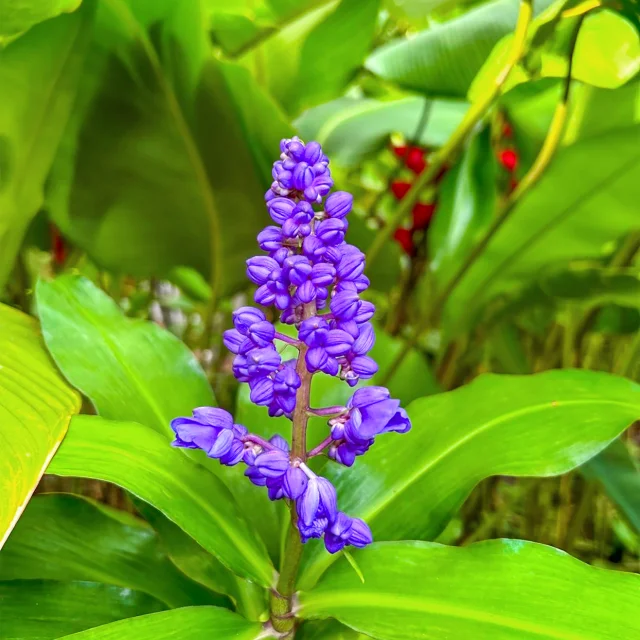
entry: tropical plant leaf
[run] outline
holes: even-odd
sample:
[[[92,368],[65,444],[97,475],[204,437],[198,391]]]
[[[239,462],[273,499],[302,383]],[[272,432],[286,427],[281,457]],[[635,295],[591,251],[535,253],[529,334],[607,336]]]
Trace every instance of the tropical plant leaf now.
[[[0,580],[18,580],[95,581],[146,593],[171,608],[202,604],[225,606],[224,598],[187,579],[170,561],[163,550],[157,535],[149,525],[129,514],[78,496],[63,494],[51,494],[36,496],[30,503],[12,535],[0,554]]]
[[[640,128],[634,127],[587,139],[560,150],[540,182],[523,197],[478,257],[469,267],[449,297],[445,309],[445,319],[453,333],[468,327],[475,319],[478,308],[497,295],[519,287],[531,281],[543,268],[557,267],[577,258],[600,257],[606,243],[614,241],[640,226],[634,205],[640,197],[640,182],[635,178],[640,161]],[[442,281],[441,289],[448,283]]]
[[[304,108],[329,100],[340,94],[362,64],[373,40],[380,4],[379,0],[342,0],[338,3],[326,3],[289,24],[244,56],[243,63],[253,69],[271,93],[288,113],[297,114]]]
[[[211,56],[207,40],[207,19],[198,0],[128,3],[123,0],[109,0],[99,4],[94,42],[87,60],[87,68],[74,116],[55,164],[48,201],[49,209],[60,228],[98,263],[111,270],[142,276],[168,274],[174,266],[192,266],[210,281],[214,299],[244,284],[243,265],[254,249],[256,234],[267,220],[262,197],[271,179],[262,162],[265,144],[271,155],[277,155],[279,139],[291,131],[272,101],[239,65],[217,61]]]
[[[366,69],[388,81],[394,82],[407,89],[419,91],[432,96],[464,98],[472,81],[498,41],[515,28],[519,6],[517,0],[493,0],[468,11],[462,15],[440,24],[434,25],[411,38],[391,42],[374,51],[366,61]],[[551,0],[539,0],[533,4],[536,14],[550,4]]]
[[[0,628],[0,640],[52,640],[61,636],[125,618],[161,611],[167,607],[147,594],[111,585],[92,582],[67,582],[31,580],[13,580],[0,583],[0,598],[2,614],[2,624]]]
[[[270,562],[263,542],[246,521],[234,499],[220,480],[177,450],[171,448],[165,438],[148,427],[134,423],[108,421],[96,416],[79,416],[73,421],[63,444],[49,467],[48,472],[56,475],[91,478],[117,484],[158,509],[236,574],[268,587],[272,584],[274,570]]]
[[[294,122],[304,139],[314,139],[321,143],[332,162],[348,167],[357,166],[369,154],[380,149],[386,143],[392,133],[400,133],[407,139],[413,139],[425,106],[425,99],[413,96],[394,100],[385,101],[361,98],[341,98],[306,111]],[[467,103],[460,101],[432,100],[428,106],[429,112],[427,122],[416,142],[427,147],[438,147],[443,145],[462,119],[468,107]]]
[[[39,23],[64,13],[70,13],[77,10],[83,0],[50,0],[44,3],[37,0],[3,0],[0,4],[0,47],[21,35],[35,25]]]
[[[149,426],[166,435],[172,435],[169,424],[174,417],[189,415],[194,407],[215,405],[215,400],[205,375],[192,352],[171,333],[150,322],[126,319],[116,303],[87,279],[66,274],[51,281],[39,281],[37,287],[37,301],[45,342],[56,363],[70,382],[90,398],[99,414],[106,418],[117,420],[132,420]]]
[[[156,531],[167,554],[176,567],[191,579],[216,592],[226,594],[233,600],[237,611],[250,620],[259,620],[268,608],[266,600],[267,592],[257,585],[234,575],[212,555],[203,548],[180,528],[147,502],[134,498],[136,508]],[[225,606],[219,602],[217,606]]]
[[[631,455],[623,441],[619,439],[611,444],[597,456],[590,460],[582,466],[581,470],[586,477],[597,480],[603,487],[608,495],[619,508],[621,512],[635,529],[640,534],[640,468]]]
[[[63,15],[35,26],[30,32],[0,51],[0,85],[3,91],[0,106],[0,255],[0,291],[4,287],[29,224],[43,203],[43,187],[71,112],[89,40],[95,4],[92,0],[85,0],[83,8],[70,15]],[[55,2],[2,3],[0,10],[0,48],[3,35],[26,29],[46,14],[54,15],[60,9],[80,5],[78,0]]]
[[[124,620],[61,638],[61,640],[171,640],[177,637],[188,638],[194,640],[254,640],[263,637],[261,624],[250,622],[235,614],[225,610],[212,607],[190,607]]]
[[[459,548],[416,542],[381,543],[356,553],[355,558],[365,577],[363,585],[344,559],[333,567],[313,591],[300,594],[300,615],[305,618],[333,617],[354,628],[381,640],[440,640],[444,638],[473,638],[477,640],[579,640],[613,640],[636,637],[640,632],[640,618],[636,615],[640,602],[640,577],[629,573],[593,568],[551,547],[518,540],[493,540]]]
[[[628,380],[605,373],[577,370],[562,370],[527,376],[484,375],[462,388],[415,401],[407,408],[413,427],[409,434],[381,436],[371,450],[350,469],[333,465],[324,472],[336,487],[341,509],[368,522],[376,540],[433,539],[440,533],[474,487],[481,479],[494,475],[530,476],[551,476],[567,472],[597,454],[640,415],[640,386]],[[317,545],[308,552],[300,584],[307,589],[335,559]]]
[[[0,439],[3,443],[0,452],[0,549],[2,547],[28,502],[51,458],[60,444],[71,418],[80,408],[80,398],[60,377],[42,344],[37,324],[33,319],[5,305],[0,305]]]

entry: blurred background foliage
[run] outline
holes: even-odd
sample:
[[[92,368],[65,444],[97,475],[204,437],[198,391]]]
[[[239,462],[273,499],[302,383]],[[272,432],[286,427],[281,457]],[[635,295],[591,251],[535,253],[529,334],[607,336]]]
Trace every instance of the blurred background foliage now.
[[[604,370],[640,380],[640,53],[638,5],[634,0],[536,0],[524,31],[527,4],[511,0],[479,2],[429,0],[0,0],[0,293],[1,301],[67,326],[69,366],[57,361],[67,378],[93,399],[103,381],[86,375],[120,350],[135,354],[125,319],[148,318],[169,329],[193,350],[206,371],[218,400],[259,433],[267,415],[236,390],[220,337],[233,307],[250,298],[243,262],[256,251],[255,236],[268,222],[263,200],[280,139],[296,134],[322,143],[338,186],[355,194],[355,212],[347,240],[367,251],[372,300],[378,305],[377,379],[404,401],[459,386],[483,372],[522,374],[563,367]],[[553,544],[595,564],[640,571],[640,432],[637,425],[578,472],[550,479],[495,477],[480,483],[440,539],[454,545],[495,537],[525,538]],[[56,273],[82,274],[96,286],[43,291],[44,309],[34,308],[35,280]],[[79,490],[118,507],[131,508],[124,495],[107,484],[85,482]],[[150,328],[140,339],[140,376],[148,375],[155,336]],[[328,404],[339,402],[346,391],[328,383],[313,391]],[[181,398],[174,407],[167,381],[167,414],[187,413],[197,399]],[[108,331],[113,351],[101,353],[89,337]],[[143,406],[135,389],[123,389],[122,401]],[[42,489],[63,488],[66,481],[45,476]],[[92,356],[91,367],[73,365],[83,353]]]

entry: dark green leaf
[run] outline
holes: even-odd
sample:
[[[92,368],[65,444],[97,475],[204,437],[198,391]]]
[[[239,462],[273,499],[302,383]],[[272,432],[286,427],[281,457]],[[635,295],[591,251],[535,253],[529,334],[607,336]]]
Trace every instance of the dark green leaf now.
[[[210,54],[206,34],[206,22],[199,1],[136,3],[113,0],[100,4],[94,45],[87,60],[88,68],[74,118],[54,167],[48,206],[57,224],[100,265],[115,271],[145,276],[169,273],[172,268],[183,265],[193,267],[209,279],[215,298],[244,284],[244,261],[254,251],[256,233],[267,220],[262,196],[270,181],[270,167],[265,171],[264,155],[277,157],[279,138],[290,130],[274,104],[240,66],[216,61]]]
[[[385,45],[373,52],[366,62],[367,69],[386,80],[394,82],[407,89],[419,91],[432,95],[464,98],[473,79],[484,63],[496,43],[505,35],[514,30],[518,13],[518,0],[493,0],[469,11],[461,16],[440,24],[436,24],[412,38],[399,40]],[[550,4],[550,0],[540,0],[534,3],[536,14]]]
[[[421,118],[424,107],[424,98],[407,97],[397,100],[383,101],[359,98],[341,98],[306,111],[296,122],[302,138],[319,140],[332,162],[345,166],[358,166],[366,155],[381,148],[392,133],[401,133],[406,139],[412,139]],[[418,140],[421,145],[428,147],[438,147],[444,144],[461,120],[469,106],[465,102],[436,100],[430,102],[428,120]]]
[[[593,568],[551,547],[518,540],[494,540],[459,548],[416,542],[382,543],[356,553],[355,557],[365,576],[365,584],[361,583],[344,559],[334,566],[313,591],[301,594],[300,616],[305,617],[333,617],[354,628],[381,640],[432,640],[472,638],[478,640],[613,640],[637,637],[640,633],[640,577],[627,573]]]
[[[100,415],[113,420],[133,420],[152,427],[162,434],[172,435],[169,425],[172,418],[189,414],[194,407],[215,405],[215,400],[205,375],[192,352],[172,334],[152,323],[127,319],[113,300],[85,278],[66,275],[51,281],[39,281],[37,288],[38,309],[46,343],[54,359],[69,381],[91,399]]]
[[[0,104],[0,243],[0,290],[4,287],[29,224],[43,203],[43,187],[72,109],[91,30],[94,5],[93,0],[87,0],[80,10],[71,15],[63,15],[36,26],[27,34],[0,51],[0,85],[3,89]],[[26,29],[45,14],[53,15],[64,7],[78,6],[79,2],[33,2],[7,5],[3,2],[1,12],[9,11],[9,17],[0,14],[0,42],[4,33],[11,33],[15,29]],[[35,13],[21,14],[23,21],[14,12],[32,8]]]
[[[70,418],[81,408],[78,396],[62,379],[51,362],[42,343],[37,324],[33,319],[5,305],[0,305],[0,439],[2,443],[0,450],[0,547],[2,547],[25,507],[39,480],[65,434]]]
[[[635,529],[640,533],[640,469],[622,440],[616,440],[597,456],[587,462],[581,469],[586,476],[598,480],[604,488],[607,494],[616,504],[624,515]]]
[[[61,494],[39,495],[32,500],[0,555],[0,580],[35,579],[67,581],[95,581],[147,593],[170,607],[178,607],[196,604],[209,604],[224,605],[225,599],[190,581],[171,563],[162,549],[156,533],[144,522],[128,514],[77,496]]]
[[[236,574],[268,587],[272,584],[274,570],[261,539],[246,522],[238,506],[222,482],[179,451],[170,447],[166,439],[149,428],[136,423],[112,422],[99,417],[79,416],[73,420],[66,438],[48,469],[51,474],[98,479],[119,485],[158,509]]]
[[[177,638],[192,640],[257,640],[261,635],[262,628],[259,624],[250,622],[228,611],[211,607],[191,607],[139,617],[114,623],[62,638],[59,640],[173,640]]]
[[[430,269],[442,280],[448,280],[467,255],[477,238],[484,232],[494,216],[497,199],[496,189],[497,165],[488,126],[471,140],[460,161],[446,176],[443,182],[438,202],[438,209],[428,234]]]
[[[407,408],[414,428],[407,435],[390,434],[379,438],[369,452],[350,469],[333,465],[326,474],[336,487],[341,509],[368,522],[376,540],[433,539],[441,532],[475,485],[482,479],[492,475],[551,476],[566,472],[580,465],[600,451],[640,415],[640,386],[626,379],[599,372],[564,370],[528,376],[484,375],[462,388],[415,401]],[[307,589],[336,558],[317,547],[309,553],[301,584]]]
[[[158,601],[146,594],[115,586],[90,582],[66,582],[31,580],[0,581],[0,608],[2,615],[0,629],[0,639],[15,640],[50,640],[96,626],[130,617],[162,611],[165,607]]]
[[[523,197],[477,259],[473,263],[448,299],[446,314],[452,333],[467,327],[475,318],[475,311],[493,297],[531,281],[545,267],[560,265],[576,258],[600,257],[605,245],[640,227],[635,204],[640,197],[640,182],[635,178],[640,164],[640,128],[635,127],[587,139],[560,150],[538,184]]]

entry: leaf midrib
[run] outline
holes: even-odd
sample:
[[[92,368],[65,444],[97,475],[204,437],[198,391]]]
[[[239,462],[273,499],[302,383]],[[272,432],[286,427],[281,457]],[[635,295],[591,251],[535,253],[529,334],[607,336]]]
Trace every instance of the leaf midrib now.
[[[568,630],[557,631],[543,625],[521,620],[508,616],[500,615],[460,606],[450,605],[432,598],[403,595],[399,596],[397,592],[382,593],[378,592],[348,591],[343,590],[317,595],[312,592],[305,597],[300,611],[304,614],[306,607],[325,607],[338,604],[331,614],[341,620],[340,611],[349,608],[361,608],[382,612],[392,609],[399,611],[410,611],[421,614],[434,614],[456,619],[489,624],[519,631],[523,631],[554,640],[599,640],[596,636],[576,634]],[[362,628],[362,632],[366,633],[368,629]]]

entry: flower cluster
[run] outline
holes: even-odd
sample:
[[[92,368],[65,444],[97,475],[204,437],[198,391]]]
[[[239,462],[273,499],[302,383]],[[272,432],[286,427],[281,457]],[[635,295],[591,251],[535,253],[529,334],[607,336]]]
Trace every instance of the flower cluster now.
[[[352,387],[376,374],[378,366],[368,354],[376,339],[371,321],[376,307],[360,295],[369,287],[363,252],[344,241],[353,200],[349,193],[338,191],[328,194],[333,186],[328,160],[317,142],[305,144],[296,137],[282,141],[280,159],[273,165],[273,183],[265,197],[267,209],[275,225],[267,226],[258,236],[259,247],[267,253],[247,260],[247,276],[256,286],[255,303],[276,309],[281,323],[295,327],[297,339],[278,331],[261,309],[245,306],[233,312],[233,328],[224,333],[224,345],[234,354],[233,373],[238,380],[249,384],[252,403],[267,407],[271,416],[284,415],[293,420],[294,431],[311,414],[328,417],[328,438],[309,451],[291,451],[288,442],[278,434],[267,440],[250,433],[223,409],[196,408],[191,417],[176,418],[171,424],[176,435],[175,446],[203,449],[207,455],[230,467],[243,461],[246,475],[254,485],[266,487],[270,500],[286,499],[295,503],[296,523],[302,542],[323,536],[326,549],[333,554],[348,545],[362,547],[373,541],[367,523],[338,511],[336,492],[330,481],[314,473],[306,463],[308,458],[323,454],[348,467],[371,447],[377,435],[393,431],[403,433],[411,428],[409,417],[385,388],[374,386],[359,388],[345,406],[312,409],[307,405],[312,377],[319,372],[340,378]],[[297,348],[299,357],[284,362],[276,346],[276,340]]]

